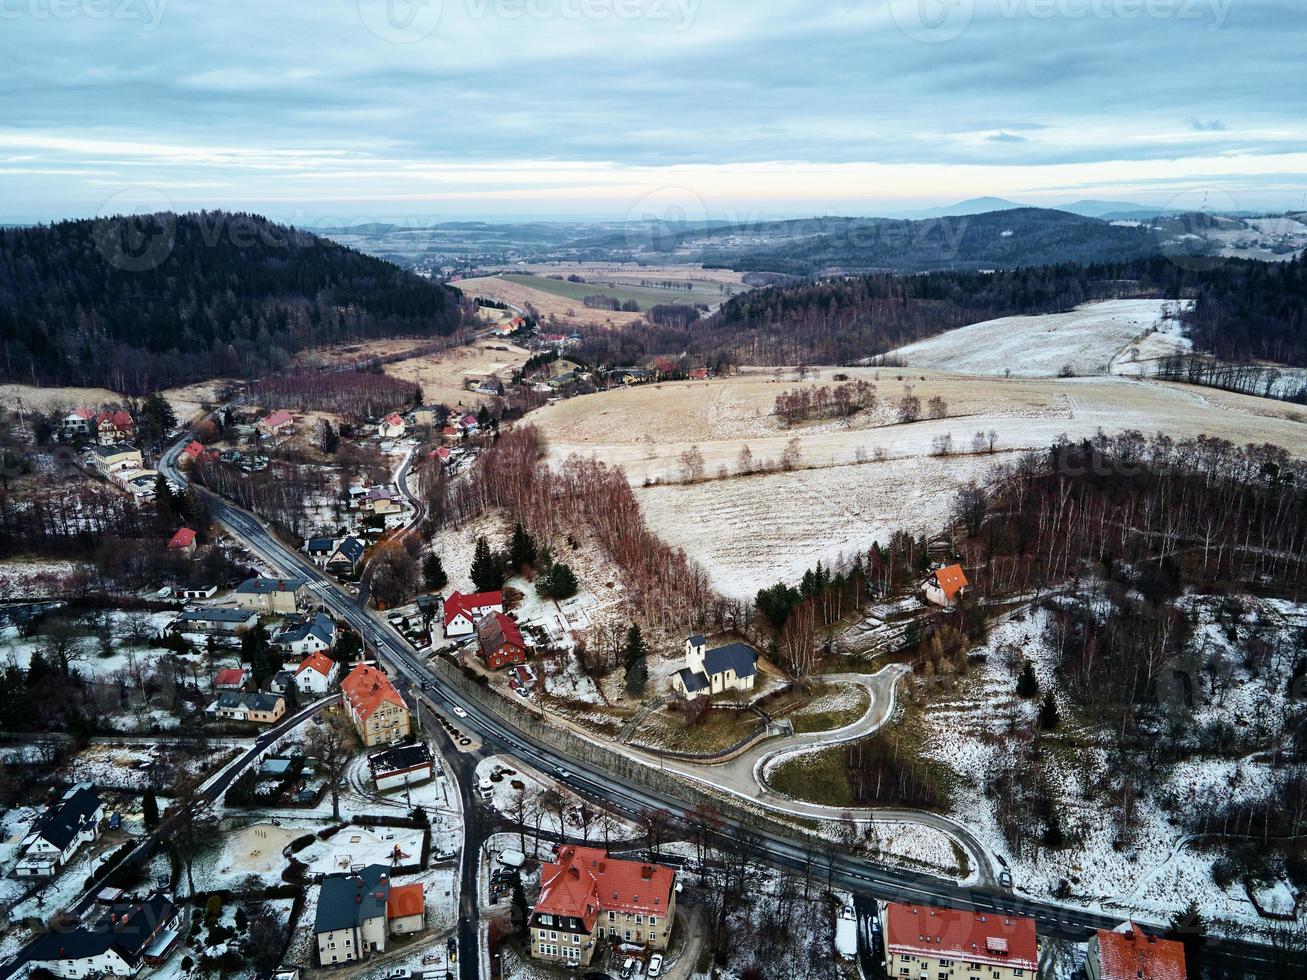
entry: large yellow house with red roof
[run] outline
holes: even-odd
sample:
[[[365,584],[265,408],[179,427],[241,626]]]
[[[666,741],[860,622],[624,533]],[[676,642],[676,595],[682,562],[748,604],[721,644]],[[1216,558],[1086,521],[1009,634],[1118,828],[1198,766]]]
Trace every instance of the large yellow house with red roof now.
[[[590,963],[598,944],[607,939],[657,950],[666,949],[676,912],[675,871],[657,864],[610,859],[604,849],[569,846],[561,847],[555,861],[542,865],[540,892],[530,920],[531,954],[535,959],[585,967]]]
[[[365,748],[388,743],[407,736],[411,730],[410,712],[404,700],[391,683],[385,672],[369,664],[359,664],[340,683],[347,712]]]

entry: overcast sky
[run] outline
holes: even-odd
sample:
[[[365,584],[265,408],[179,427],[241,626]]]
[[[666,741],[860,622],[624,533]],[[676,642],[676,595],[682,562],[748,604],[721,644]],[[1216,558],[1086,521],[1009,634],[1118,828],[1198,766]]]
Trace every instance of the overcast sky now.
[[[1307,107],[1302,73],[1307,37],[1302,0],[421,0],[0,0],[0,221],[32,221],[156,207],[249,209],[310,226],[352,221],[654,216],[727,218],[887,213],[990,194],[1038,204],[1092,198],[1239,209],[1301,207],[1307,202]]]

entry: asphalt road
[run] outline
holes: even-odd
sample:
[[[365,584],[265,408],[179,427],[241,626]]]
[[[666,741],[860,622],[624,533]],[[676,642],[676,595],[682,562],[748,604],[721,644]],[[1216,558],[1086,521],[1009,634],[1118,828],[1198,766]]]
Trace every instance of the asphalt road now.
[[[415,700],[447,716],[456,705],[467,714],[459,722],[482,739],[487,752],[506,752],[546,772],[567,772],[556,777],[574,791],[634,817],[648,809],[662,809],[682,818],[690,806],[569,757],[555,746],[535,743],[511,724],[443,685],[437,673],[401,638],[296,551],[286,545],[252,515],[211,494],[206,494],[214,517],[280,573],[307,580],[316,599],[359,633],[366,645],[400,677],[410,682]],[[1124,916],[1104,915],[1047,901],[1031,901],[1001,890],[968,887],[940,878],[884,866],[857,856],[840,854],[834,857],[832,883],[853,893],[893,901],[920,903],[1034,918],[1041,935],[1083,941],[1093,930],[1115,928]],[[1307,971],[1300,963],[1284,965],[1283,955],[1266,946],[1243,942],[1211,940],[1205,956],[1221,977],[1304,977]],[[727,825],[727,833],[745,831],[758,843],[759,858],[773,865],[800,868],[812,860],[801,845],[771,829],[762,819],[750,827]],[[161,472],[182,484],[187,480],[175,467],[175,456],[185,442],[178,442],[159,463]],[[459,958],[475,958],[475,948],[464,938]]]

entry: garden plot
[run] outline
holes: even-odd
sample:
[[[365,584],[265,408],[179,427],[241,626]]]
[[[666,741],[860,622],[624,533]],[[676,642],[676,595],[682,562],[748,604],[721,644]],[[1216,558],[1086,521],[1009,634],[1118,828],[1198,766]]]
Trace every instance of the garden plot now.
[[[970,374],[1014,375],[1028,377],[1054,376],[1065,372],[1080,375],[1112,374],[1114,363],[1137,344],[1141,345],[1136,357],[1124,356],[1124,361],[1138,366],[1146,350],[1154,358],[1190,348],[1178,329],[1179,302],[1158,300],[1116,300],[1087,304],[1067,313],[1008,317],[973,324],[900,348],[887,356],[901,359],[911,367],[924,367]]]

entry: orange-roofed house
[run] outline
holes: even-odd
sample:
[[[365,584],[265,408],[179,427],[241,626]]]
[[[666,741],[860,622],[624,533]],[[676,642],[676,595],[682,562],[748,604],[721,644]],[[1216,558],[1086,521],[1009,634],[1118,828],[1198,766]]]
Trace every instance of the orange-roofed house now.
[[[380,423],[378,429],[380,437],[384,439],[402,438],[406,431],[406,424],[402,416],[396,413],[392,413],[384,418]]]
[[[391,885],[386,904],[386,912],[390,932],[394,935],[421,932],[425,926],[425,903],[424,886],[420,881],[411,884],[401,885]]]
[[[410,712],[405,702],[383,671],[370,664],[359,664],[340,682],[346,710],[365,747],[370,747],[391,742],[409,735],[411,728]]]
[[[957,564],[937,568],[924,583],[922,587],[927,601],[935,605],[946,607],[954,606],[958,598],[966,593],[969,583],[961,566]]]
[[[273,412],[256,423],[256,428],[265,436],[272,436],[292,427],[294,422],[292,415],[287,410],[281,409]]]
[[[171,551],[179,551],[188,555],[193,555],[196,549],[196,532],[192,529],[184,527],[177,530],[170,540],[167,547]]]
[[[1028,918],[906,904],[889,903],[882,920],[887,975],[891,977],[945,977],[951,980],[969,980],[978,976],[984,980],[1032,980],[1037,976],[1039,955],[1035,921]]]
[[[101,411],[96,418],[96,427],[97,441],[100,445],[105,446],[131,440],[135,434],[134,418],[126,411],[118,410],[116,411]]]
[[[588,966],[598,945],[607,940],[665,950],[676,913],[675,872],[670,868],[650,863],[610,859],[604,849],[567,846],[560,849],[554,862],[541,865],[540,892],[530,920],[531,950],[533,958],[575,966]]]
[[[1183,945],[1179,942],[1150,936],[1132,922],[1127,922],[1110,931],[1100,930],[1090,939],[1085,967],[1088,980],[1186,980],[1186,964]]]
[[[183,461],[193,461],[203,456],[205,452],[205,447],[198,441],[192,439],[181,451],[180,456]]]

